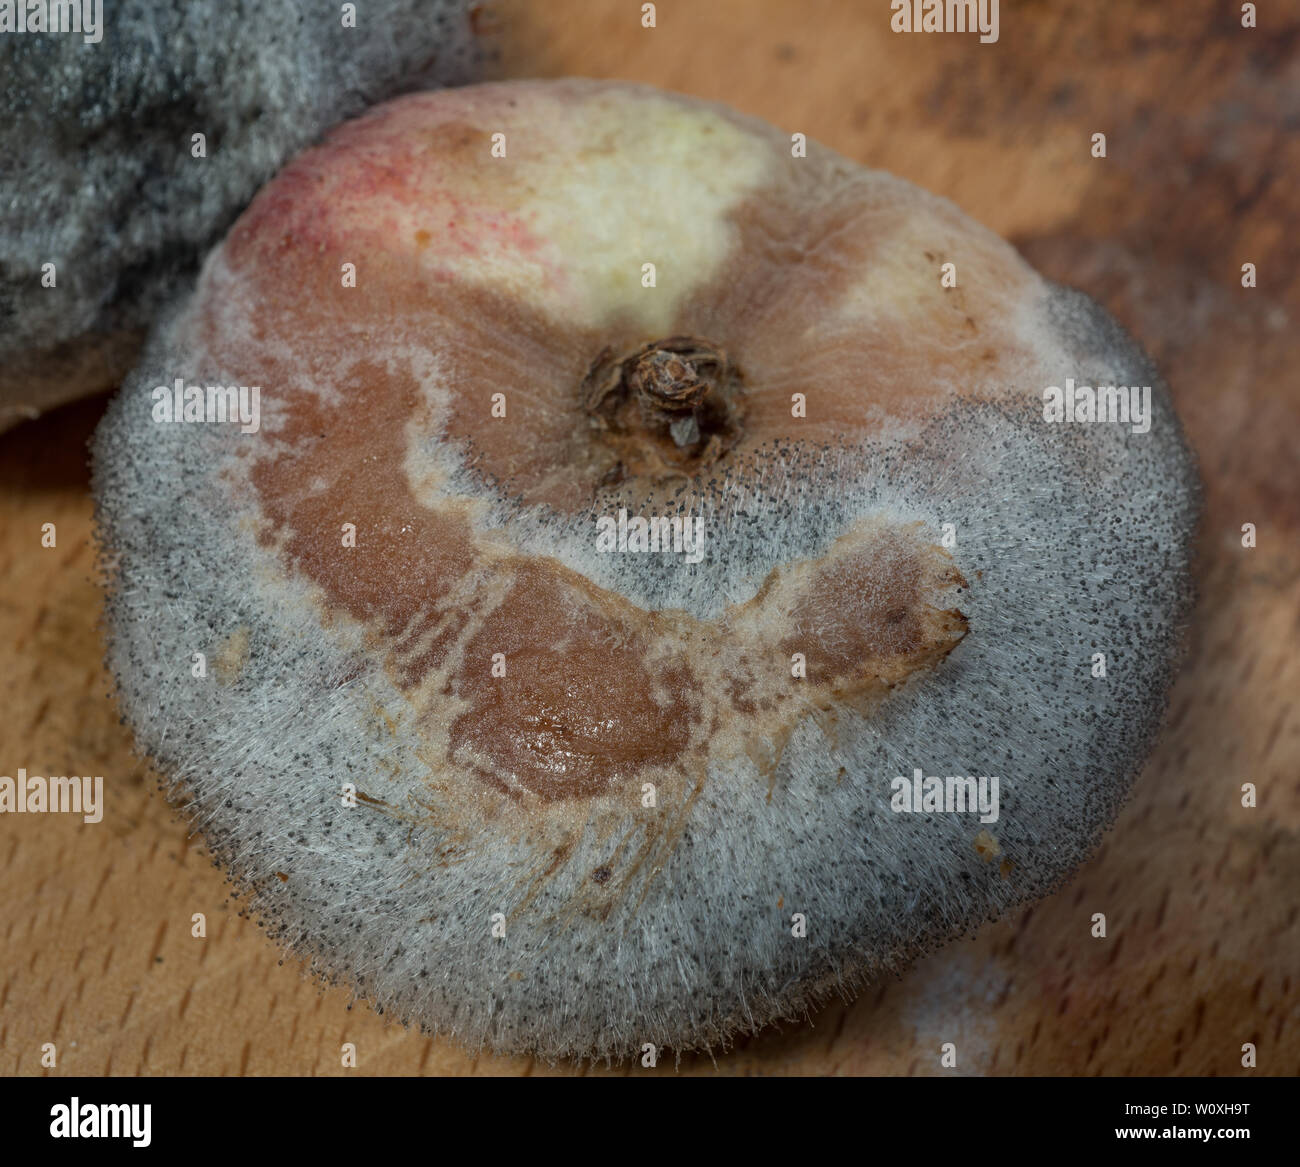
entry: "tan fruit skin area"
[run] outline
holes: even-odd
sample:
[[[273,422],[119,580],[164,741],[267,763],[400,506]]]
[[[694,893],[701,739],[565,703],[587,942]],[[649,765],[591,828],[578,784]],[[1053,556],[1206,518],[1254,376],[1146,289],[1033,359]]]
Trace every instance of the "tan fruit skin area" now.
[[[1007,246],[941,200],[812,145],[804,157],[781,132],[715,107],[643,88],[575,82],[489,86],[402,99],[343,127],[264,189],[205,268],[196,297],[168,327],[100,433],[98,463],[106,548],[121,561],[108,617],[126,713],[274,934],[396,1016],[502,1050],[620,1059],[644,1044],[707,1048],[905,962],[919,950],[1053,887],[1095,843],[1152,734],[1187,600],[1182,548],[1192,518],[1190,464],[1161,388],[1152,442],[1051,432],[1027,392],[1062,373],[1139,375],[1142,356],[1089,305],[1053,292]],[[168,703],[196,740],[160,734],[155,686],[169,671],[158,613],[139,602],[134,581],[169,559],[129,483],[166,467],[201,484],[194,505],[224,512],[219,547],[179,546],[185,593],[218,648],[218,687],[231,724],[258,724],[256,750],[212,734],[213,710]],[[1003,555],[1004,540],[1079,481],[1101,484],[1121,467],[1142,494],[1168,494],[1162,519],[1118,504],[1110,553],[1144,583],[1135,596],[1106,576],[1078,581],[1077,532],[1063,526],[1024,565]],[[949,774],[980,766],[990,717],[1004,740],[1016,815],[996,837],[974,818],[924,828],[885,812],[891,777],[940,754]],[[140,424],[147,383],[265,385],[262,430],[233,438]],[[1136,619],[1147,630],[1136,706],[1111,710],[1045,662],[1111,622]],[[695,567],[592,551],[592,517],[620,512],[700,517],[721,545]],[[604,371],[659,344],[711,355],[689,367],[665,351],[667,400],[711,369],[696,439],[669,438],[644,382]],[[1097,764],[1059,787],[1032,753],[1057,715],[1023,695],[1054,684],[1066,693],[1062,741],[1088,744]],[[799,949],[762,889],[776,868],[826,922],[816,942]],[[249,580],[248,603],[205,612],[194,586],[229,577]],[[1034,634],[1045,595],[1077,589],[1075,625]],[[943,520],[956,520],[985,550],[954,557],[937,543]],[[1075,703],[1121,718],[1102,751]],[[315,723],[290,741],[264,731],[314,705]],[[1150,541],[1168,548],[1176,568],[1142,580]],[[362,809],[339,815],[336,785],[356,772]],[[964,274],[960,291],[932,278],[940,254]],[[314,755],[350,772],[300,773]],[[477,926],[497,912],[512,944]]]

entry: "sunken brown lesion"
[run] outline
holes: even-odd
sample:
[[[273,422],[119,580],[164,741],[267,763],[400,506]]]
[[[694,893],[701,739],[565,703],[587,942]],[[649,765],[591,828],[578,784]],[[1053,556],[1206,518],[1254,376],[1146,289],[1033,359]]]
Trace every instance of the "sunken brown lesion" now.
[[[708,771],[723,726],[750,756],[774,767],[795,724],[841,702],[876,700],[913,676],[937,667],[968,631],[964,615],[942,598],[967,585],[945,551],[927,542],[919,527],[868,521],[840,538],[822,557],[773,569],[748,601],[731,606],[713,621],[643,609],[554,560],[486,549],[462,513],[418,502],[403,468],[404,437],[415,394],[394,385],[391,369],[364,365],[336,405],[309,394],[288,415],[275,454],[250,470],[268,522],[262,537],[319,586],[326,622],[344,613],[366,626],[391,678],[410,701],[447,777],[493,790],[532,808],[624,798],[623,789],[647,778],[688,790]],[[358,547],[340,548],[338,523],[358,521]],[[807,678],[792,679],[788,662],[796,651],[807,659]],[[505,677],[493,676],[489,664],[498,652],[506,661]],[[326,476],[320,489],[320,466],[360,469]]]
[[[864,713],[898,686],[939,666],[968,633],[968,620],[957,607],[940,605],[968,584],[944,549],[926,542],[919,526],[875,522],[845,535],[819,560],[775,569],[750,601],[733,605],[715,620],[698,620],[683,612],[647,612],[546,559],[518,562],[513,589],[466,646],[465,660],[478,662],[502,651],[508,662],[506,678],[493,678],[482,668],[463,669],[452,691],[468,709],[455,720],[449,757],[478,763],[478,774],[500,788],[548,802],[599,798],[648,773],[675,772],[687,782],[720,756],[716,730],[724,724],[750,757],[765,759],[764,769],[774,768],[797,722],[848,702]],[[796,652],[806,660],[806,676],[794,678],[788,665]]]
[[[468,707],[451,725],[449,757],[486,761],[489,780],[505,791],[523,790],[544,801],[597,797],[648,767],[670,766],[686,752],[699,717],[696,678],[683,660],[658,670],[648,662],[653,631],[632,606],[616,602],[549,560],[519,560],[513,565],[514,583],[501,605],[485,617],[463,651],[464,667],[454,686],[455,696]],[[495,652],[504,655],[505,676],[495,677],[482,666]]]
[[[917,527],[892,527],[880,525],[840,553],[827,556],[811,574],[791,614],[793,631],[782,643],[782,651],[805,653],[808,682],[835,697],[887,690],[936,665],[968,634],[968,620],[957,607],[939,608],[930,599],[969,586],[945,550],[922,540]]]

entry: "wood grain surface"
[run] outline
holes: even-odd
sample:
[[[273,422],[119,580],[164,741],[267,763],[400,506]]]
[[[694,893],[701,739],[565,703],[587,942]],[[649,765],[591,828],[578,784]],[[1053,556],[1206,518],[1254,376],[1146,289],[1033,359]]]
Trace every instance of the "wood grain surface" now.
[[[1298,317],[1300,313],[1300,15],[1283,3],[1260,3],[1260,29],[1240,29],[1237,4],[1190,1],[1165,5],[1003,2],[999,42],[981,46],[973,35],[893,35],[887,3],[822,0],[662,0],[656,29],[643,29],[635,0],[503,4],[481,16],[501,29],[501,75],[627,77],[726,102],[943,194],[1017,245],[1047,276],[1091,292],[1145,343],[1165,373],[1202,464],[1206,495],[1196,619],[1163,739],[1104,846],[1059,895],[929,957],[905,976],[716,1055],[606,1070],[479,1055],[388,1023],[338,989],[320,990],[229,901],[227,884],[161,797],[114,711],[102,662],[84,445],[105,402],[81,402],[0,437],[0,773],[103,773],[107,813],[97,826],[69,816],[0,816],[0,1073],[37,1074],[672,1074],[1295,1074],[1300,1072],[1300,721],[1300,547]],[[957,1044],[957,1070],[940,1069],[940,1043]],[[339,1046],[356,1043],[358,1068],[342,1070]],[[1092,913],[1107,913],[1108,938],[1091,937]],[[1244,262],[1258,265],[1258,288],[1240,287]],[[1107,158],[1091,157],[1090,135],[1107,134]],[[1242,1069],[1244,1042],[1258,1046],[1258,1069]],[[195,912],[208,916],[207,939],[190,937]],[[56,523],[57,547],[41,547],[41,524]],[[1241,806],[1242,783],[1256,784],[1258,807]],[[1241,524],[1256,524],[1258,546],[1242,547]],[[56,1068],[41,1066],[42,1044],[57,1047]]]

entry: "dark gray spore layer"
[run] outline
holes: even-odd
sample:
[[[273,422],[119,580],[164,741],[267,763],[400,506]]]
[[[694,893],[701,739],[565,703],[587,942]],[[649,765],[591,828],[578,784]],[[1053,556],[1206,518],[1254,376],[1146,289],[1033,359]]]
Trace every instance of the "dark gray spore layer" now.
[[[484,833],[454,864],[442,862],[443,835],[339,802],[340,783],[381,790],[391,806],[415,805],[431,798],[416,734],[401,726],[403,703],[355,630],[322,631],[303,580],[289,575],[251,533],[254,509],[217,474],[239,437],[227,427],[152,425],[150,389],[173,378],[230,380],[237,370],[198,370],[187,365],[183,330],[163,332],[108,413],[95,441],[95,492],[108,586],[109,658],[125,715],[256,914],[323,977],[343,983],[398,1019],[496,1050],[623,1060],[643,1047],[723,1049],[731,1038],[902,968],[922,953],[1057,888],[1098,845],[1156,738],[1191,601],[1190,556],[1200,499],[1195,469],[1167,392],[1136,345],[1085,295],[1054,288],[1032,309],[1059,355],[1062,381],[1154,385],[1151,432],[1134,435],[1126,425],[1045,425],[1040,386],[1023,387],[1000,406],[961,401],[918,437],[870,447],[834,469],[792,441],[754,481],[774,484],[746,501],[744,519],[715,526],[717,543],[698,569],[713,577],[666,580],[646,555],[618,557],[629,577],[604,581],[627,595],[706,609],[713,594],[757,586],[773,559],[820,554],[852,520],[870,514],[956,526],[955,562],[972,585],[959,599],[971,632],[935,672],[898,690],[871,719],[845,713],[832,740],[807,720],[793,734],[771,781],[742,760],[713,768],[664,867],[602,919],[566,911],[584,882],[608,860],[609,841],[588,836],[528,901],[539,861],[520,840]],[[890,781],[921,766],[927,775],[999,775],[1002,816],[990,828],[1011,868],[985,860],[971,842],[979,826],[969,815],[893,813]],[[245,629],[248,661],[234,685],[193,681],[189,653],[209,650]],[[504,940],[492,937],[489,917],[499,911],[510,921]],[[1092,653],[1106,653],[1107,678],[1091,675]],[[735,494],[720,475],[715,513]],[[807,937],[792,936],[792,913],[807,917]]]
[[[80,34],[10,34],[0,37],[0,356],[0,430],[62,402],[115,385],[135,360],[144,331],[254,194],[286,161],[334,124],[402,91],[475,80],[485,49],[471,31],[470,0],[370,0],[358,6],[357,28],[343,28],[341,5],[302,0],[112,0],[104,5],[102,41],[88,45]],[[191,135],[205,134],[207,158],[191,157]],[[56,264],[57,288],[41,287],[42,265]]]

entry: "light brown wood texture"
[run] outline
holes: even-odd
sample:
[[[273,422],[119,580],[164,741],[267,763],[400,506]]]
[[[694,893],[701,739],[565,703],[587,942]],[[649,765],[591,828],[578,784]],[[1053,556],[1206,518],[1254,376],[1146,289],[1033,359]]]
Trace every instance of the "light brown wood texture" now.
[[[893,35],[884,0],[662,0],[655,30],[643,29],[635,0],[550,1],[498,7],[502,75],[628,77],[723,101],[947,196],[1014,243],[1048,276],[1090,291],[1144,342],[1164,370],[1201,461],[1207,490],[1198,611],[1164,738],[1102,850],[1052,899],[930,956],[904,977],[717,1054],[659,1066],[665,1074],[1294,1074],[1300,1071],[1300,812],[1298,463],[1300,378],[1297,374],[1300,23],[1286,5],[1260,3],[1261,30],[1241,30],[1235,4],[1003,3],[999,43],[982,47],[972,35]],[[26,1074],[568,1074],[590,1070],[473,1053],[392,1025],[337,990],[320,991],[228,901],[225,881],[158,794],[111,705],[102,659],[83,445],[104,404],[92,400],[19,427],[0,439],[0,772],[105,774],[107,813],[99,826],[55,816],[0,816],[0,1072]],[[940,1069],[940,1043],[957,1044],[957,1070]],[[339,1046],[356,1043],[359,1067],[343,1071]],[[1239,286],[1244,262],[1258,265],[1258,289]],[[207,914],[207,939],[190,938],[191,915]],[[1243,1071],[1241,1045],[1258,1046],[1258,1069]],[[1107,914],[1108,938],[1091,937],[1092,913]],[[57,548],[40,547],[43,522],[57,524]],[[1106,159],[1089,154],[1094,132],[1107,134]],[[57,1069],[41,1067],[41,1045],[57,1046]],[[1241,524],[1256,524],[1258,547],[1242,547]],[[1258,807],[1240,805],[1244,782],[1257,787]]]

